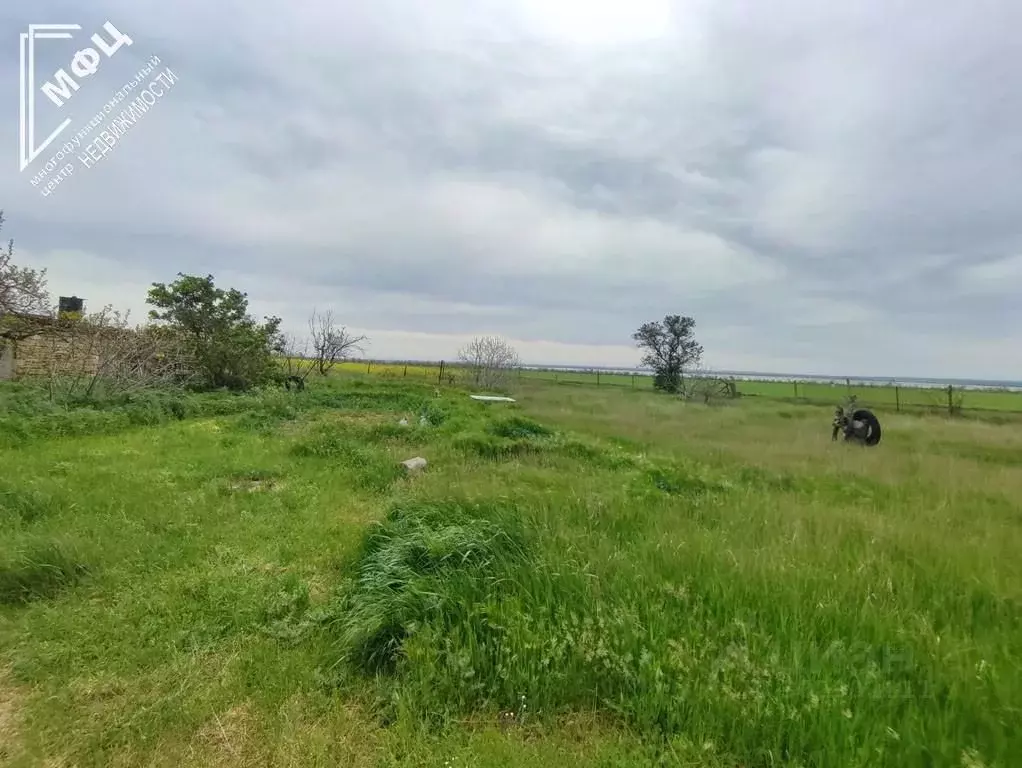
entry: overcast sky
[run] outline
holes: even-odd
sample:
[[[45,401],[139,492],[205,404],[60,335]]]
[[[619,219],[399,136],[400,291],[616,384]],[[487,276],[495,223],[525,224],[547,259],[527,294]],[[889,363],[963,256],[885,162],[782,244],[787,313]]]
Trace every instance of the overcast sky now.
[[[709,367],[811,374],[1022,378],[1022,51],[1017,42],[1022,6],[1017,0],[933,3],[880,0],[825,4],[814,0],[384,0],[271,4],[247,1],[21,0],[0,4],[3,46],[0,199],[22,263],[47,268],[54,295],[76,293],[94,310],[109,302],[143,318],[147,286],[182,272],[214,275],[218,284],[248,291],[254,315],[275,314],[299,332],[311,308],[332,309],[343,322],[370,335],[370,357],[450,359],[471,335],[497,333],[513,341],[526,362],[634,366],[640,357],[630,338],[637,325],[673,313],[693,315]],[[73,123],[27,171],[18,173],[17,34],[31,23],[80,23],[75,39],[38,42],[37,88],[109,21],[135,41],[107,58],[60,110],[37,94],[36,137],[42,139],[66,117]],[[44,197],[29,179],[154,54],[179,78],[100,161],[87,169],[73,152],[74,174]]]

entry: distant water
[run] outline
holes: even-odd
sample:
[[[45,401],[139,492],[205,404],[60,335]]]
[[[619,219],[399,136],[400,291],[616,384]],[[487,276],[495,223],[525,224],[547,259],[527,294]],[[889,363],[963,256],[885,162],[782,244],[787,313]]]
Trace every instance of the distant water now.
[[[732,377],[739,380],[791,381],[843,384],[847,381],[860,384],[889,385],[900,385],[908,387],[937,388],[945,388],[949,385],[965,389],[988,389],[1022,391],[1022,381],[945,378],[854,376],[845,377],[841,376],[792,374],[746,371],[717,370],[705,372],[713,376]],[[621,374],[652,375],[649,370],[637,368],[598,366],[588,366],[536,365],[522,367],[529,370],[573,371],[577,372],[596,371]]]

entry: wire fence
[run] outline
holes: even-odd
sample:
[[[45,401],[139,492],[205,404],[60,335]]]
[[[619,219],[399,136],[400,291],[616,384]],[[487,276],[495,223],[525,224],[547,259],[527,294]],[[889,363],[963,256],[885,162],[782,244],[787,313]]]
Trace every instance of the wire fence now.
[[[855,396],[859,402],[870,407],[899,412],[939,412],[956,415],[969,411],[1011,413],[1022,414],[1022,391],[965,386],[952,384],[931,386],[848,378],[843,381],[820,381],[740,378],[709,375],[688,378],[709,399],[743,398],[748,397],[781,402],[820,405],[836,405],[849,396]],[[653,377],[647,373],[590,369],[555,369],[522,367],[511,373],[514,380],[565,386],[608,387],[632,390],[653,390]],[[439,384],[472,384],[472,371],[464,366],[443,361],[435,363],[361,360],[343,363],[339,367],[344,370],[372,374],[388,378],[407,378],[432,380]]]

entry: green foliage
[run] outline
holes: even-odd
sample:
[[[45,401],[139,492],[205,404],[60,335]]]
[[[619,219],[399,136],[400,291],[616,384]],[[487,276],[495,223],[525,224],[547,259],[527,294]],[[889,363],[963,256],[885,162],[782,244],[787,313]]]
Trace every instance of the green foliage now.
[[[273,381],[280,373],[273,356],[280,343],[280,318],[270,317],[260,324],[248,314],[248,295],[233,288],[226,290],[216,287],[212,275],[202,277],[179,274],[179,279],[170,284],[154,283],[148,294],[147,303],[156,307],[148,313],[151,319],[163,323],[180,333],[203,373],[205,386],[209,388],[246,389]]]
[[[674,393],[680,391],[684,369],[699,363],[703,350],[694,337],[695,322],[693,318],[676,315],[667,315],[662,322],[646,322],[632,335],[638,347],[645,350],[641,364],[654,372],[653,384],[656,389]]]

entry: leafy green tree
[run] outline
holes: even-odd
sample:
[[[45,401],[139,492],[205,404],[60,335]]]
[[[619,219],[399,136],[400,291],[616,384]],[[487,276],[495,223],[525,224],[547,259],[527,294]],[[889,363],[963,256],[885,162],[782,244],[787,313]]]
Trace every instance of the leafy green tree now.
[[[226,290],[215,287],[213,275],[202,277],[178,273],[178,279],[171,284],[153,283],[146,302],[156,308],[148,312],[151,319],[164,324],[180,335],[198,366],[207,387],[240,390],[274,381],[280,374],[274,356],[281,343],[280,318],[267,316],[261,324],[249,315],[247,294],[233,288]]]
[[[697,365],[703,352],[702,346],[694,339],[695,320],[690,317],[675,315],[667,315],[662,322],[646,322],[632,335],[638,347],[645,350],[641,363],[654,372],[654,388],[676,394],[682,387],[684,372],[686,368]]]

